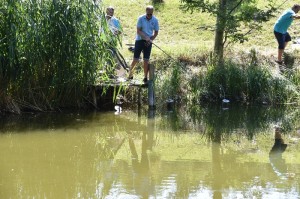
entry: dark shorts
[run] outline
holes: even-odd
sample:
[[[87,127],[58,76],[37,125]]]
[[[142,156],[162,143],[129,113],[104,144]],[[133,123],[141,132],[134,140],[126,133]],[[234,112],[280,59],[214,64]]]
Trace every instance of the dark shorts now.
[[[147,61],[148,59],[149,61],[152,47],[152,43],[148,45],[147,46],[147,42],[144,40],[139,40],[135,41],[134,55],[134,59],[137,60],[140,58],[140,55],[143,50],[143,59]]]
[[[284,49],[285,47],[285,43],[291,41],[291,37],[287,31],[285,34],[284,34],[274,31],[274,33],[278,43],[278,49]]]

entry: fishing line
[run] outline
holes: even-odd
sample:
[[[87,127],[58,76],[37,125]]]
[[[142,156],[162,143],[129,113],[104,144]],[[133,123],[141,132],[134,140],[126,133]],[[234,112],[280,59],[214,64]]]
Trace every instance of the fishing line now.
[[[166,52],[161,48],[159,46],[152,42],[152,44],[160,50],[169,57],[174,60],[177,61],[176,59],[171,56],[171,55]],[[128,46],[133,47],[136,45],[132,44],[125,44]]]
[[[276,8],[274,9],[277,10],[278,9],[284,4],[288,1],[290,0],[286,0]]]
[[[177,60],[167,53],[157,45],[155,43],[151,43],[160,50],[169,57],[175,61],[177,61]]]
[[[163,53],[176,62],[181,63],[179,62],[169,54],[166,52],[161,48],[157,45],[155,43],[151,42],[153,45],[163,52]],[[125,45],[132,47],[136,45],[133,44],[127,44]],[[135,64],[134,68],[130,69],[133,70],[135,70],[133,69],[137,66]],[[183,68],[183,65],[180,64],[181,68]]]

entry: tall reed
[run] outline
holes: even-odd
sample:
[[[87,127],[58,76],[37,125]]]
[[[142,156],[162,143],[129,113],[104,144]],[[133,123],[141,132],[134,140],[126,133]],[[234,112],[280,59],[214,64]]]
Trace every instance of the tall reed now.
[[[69,106],[81,106],[84,98],[87,98],[87,85],[94,84],[101,75],[99,71],[103,69],[107,59],[111,59],[111,54],[107,52],[107,45],[111,35],[108,30],[106,22],[103,14],[101,2],[97,4],[97,1],[85,0],[24,0],[24,1],[12,0],[0,1],[0,4],[0,24],[0,107],[5,108],[9,108],[8,104],[14,104],[16,108],[27,109],[46,110]]]
[[[213,65],[209,66],[207,72],[198,74],[198,76],[192,78],[189,84],[189,89],[192,102],[200,102],[217,101],[221,102],[222,99],[229,99],[230,101],[234,101],[269,104],[278,104],[295,102],[299,102],[300,97],[296,79],[292,82],[291,78],[284,76],[284,74],[275,74],[267,67],[263,65],[249,64],[251,65],[237,64],[229,61],[226,62],[224,67],[216,67]]]

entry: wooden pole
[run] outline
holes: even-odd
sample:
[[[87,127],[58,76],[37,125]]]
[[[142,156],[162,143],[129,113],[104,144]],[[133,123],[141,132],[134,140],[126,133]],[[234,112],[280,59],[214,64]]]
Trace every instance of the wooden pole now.
[[[142,106],[141,105],[141,90],[142,90],[140,86],[138,89],[138,107]]]
[[[155,109],[155,66],[151,64],[149,64],[149,73],[148,90],[148,104],[150,109]]]
[[[96,86],[91,86],[91,91],[93,100],[93,104],[96,109],[98,108],[97,105],[97,101],[96,90]]]

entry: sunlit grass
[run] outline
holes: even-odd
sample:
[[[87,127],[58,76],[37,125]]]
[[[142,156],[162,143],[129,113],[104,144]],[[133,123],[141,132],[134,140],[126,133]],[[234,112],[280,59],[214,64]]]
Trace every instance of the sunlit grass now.
[[[115,7],[115,14],[120,20],[123,27],[122,44],[120,50],[129,64],[134,56],[128,50],[126,44],[133,44],[135,39],[137,17],[145,13],[145,6],[153,3],[150,1],[139,0],[135,1],[129,0],[125,1],[117,0],[108,1],[104,0],[97,6],[90,1],[76,1],[72,2],[58,1],[54,4],[50,1],[43,2],[35,1],[1,1],[0,6],[6,9],[0,11],[0,36],[1,66],[2,70],[0,104],[4,107],[9,107],[18,111],[18,107],[40,110],[54,109],[58,107],[71,106],[82,106],[87,95],[86,85],[91,84],[102,78],[108,78],[108,75],[99,75],[98,71],[103,70],[111,55],[106,51],[109,34],[98,34],[104,22],[100,17],[106,6],[111,5]],[[247,43],[228,45],[225,53],[225,57],[228,64],[224,76],[227,80],[214,79],[213,71],[219,73],[210,65],[214,39],[214,17],[208,14],[196,12],[192,13],[184,12],[179,8],[180,0],[171,0],[155,4],[155,14],[158,18],[160,23],[160,31],[155,43],[158,47],[154,46],[151,59],[159,74],[157,85],[157,97],[163,101],[169,97],[173,97],[177,94],[190,99],[202,99],[206,97],[217,100],[222,95],[231,98],[244,98],[248,101],[253,101],[277,103],[289,103],[299,101],[299,70],[297,66],[299,54],[299,50],[293,50],[289,44],[287,51],[294,59],[295,63],[279,77],[273,75],[274,67],[270,62],[276,56],[277,50],[272,28],[276,17],[265,23],[262,32],[253,31]],[[260,65],[254,70],[250,70],[248,54],[250,50],[255,48]],[[290,33],[297,37],[296,22],[292,25]],[[292,5],[291,1],[278,10],[282,11]],[[260,1],[258,5],[264,5],[265,1]],[[104,33],[107,28],[103,25]]]
[[[181,49],[181,47],[198,45],[199,46],[207,46],[208,50],[212,48],[214,39],[214,31],[215,21],[214,17],[206,13],[200,13],[196,11],[192,13],[188,12],[184,12],[178,7],[181,5],[179,0],[170,0],[155,4],[155,10],[154,14],[158,17],[161,29],[155,42],[165,47],[170,45],[174,48]],[[138,16],[144,14],[146,5],[152,4],[152,1],[146,0],[141,0],[133,1],[129,0],[125,1],[117,0],[109,0],[111,1],[104,0],[103,3],[105,6],[112,5],[116,8],[115,14],[120,20],[124,28],[124,33],[123,35],[124,43],[133,43],[136,32],[136,24]],[[290,8],[293,4],[293,2],[288,2],[282,6],[282,1],[275,1],[275,7],[278,6],[278,11],[272,19],[269,22],[265,23],[261,32],[253,29],[250,35],[249,41],[242,44],[235,44],[233,48],[238,50],[245,49],[257,48],[261,50],[265,50],[272,51],[272,55],[276,55],[277,44],[273,32],[273,26],[279,15],[286,9]],[[295,21],[290,28],[290,32],[292,36],[297,36],[297,21]],[[264,6],[268,3],[265,1],[259,1],[258,6]]]

